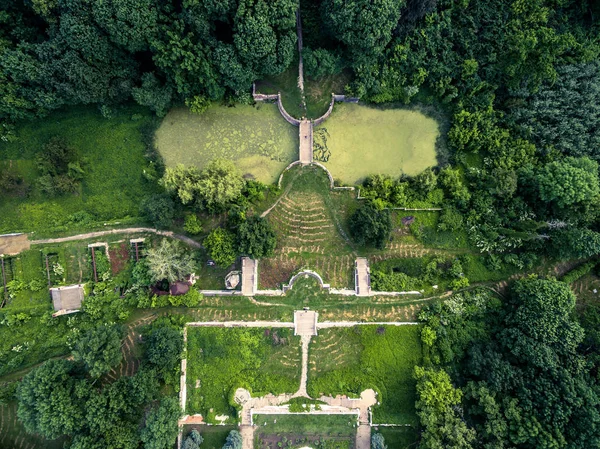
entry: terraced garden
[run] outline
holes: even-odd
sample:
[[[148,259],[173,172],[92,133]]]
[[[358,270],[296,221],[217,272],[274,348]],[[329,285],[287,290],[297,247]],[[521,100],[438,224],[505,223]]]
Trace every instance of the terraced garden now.
[[[283,282],[288,281],[292,274],[300,268],[310,268],[318,272],[334,287],[347,286],[351,278],[354,259],[351,243],[340,233],[343,210],[333,210],[329,205],[335,200],[348,206],[354,202],[351,192],[333,198],[330,194],[328,178],[321,168],[315,167],[306,167],[299,169],[293,169],[286,173],[283,182],[284,194],[273,210],[269,213],[268,218],[278,235],[277,249],[273,257],[261,260],[259,281],[265,288],[272,288]]]
[[[298,145],[298,130],[286,122],[281,116],[276,105],[270,104],[257,104],[256,106],[240,105],[233,107],[213,105],[200,115],[193,114],[186,108],[173,109],[169,112],[156,132],[156,145],[166,164],[173,167],[177,164],[192,165],[202,168],[212,160],[218,158],[223,158],[233,161],[243,174],[251,176],[265,183],[272,183],[276,181],[281,172],[288,164],[297,159]]]
[[[321,330],[318,336],[313,338],[309,354],[309,373],[308,392],[311,397],[318,397],[322,394],[346,394],[356,398],[365,389],[371,388],[379,393],[378,399],[381,404],[373,409],[373,422],[418,425],[414,406],[416,395],[415,383],[412,376],[413,367],[421,362],[420,326],[358,326],[351,328],[333,328]]]

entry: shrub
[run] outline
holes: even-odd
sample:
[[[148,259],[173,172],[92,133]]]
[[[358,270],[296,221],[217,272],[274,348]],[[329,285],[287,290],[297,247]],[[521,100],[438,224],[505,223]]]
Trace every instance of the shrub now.
[[[351,236],[358,244],[372,246],[379,249],[383,249],[389,238],[392,228],[391,213],[387,210],[380,210],[375,207],[369,202],[360,207],[349,219],[349,228]]]
[[[162,194],[156,194],[144,199],[141,203],[140,208],[140,212],[149,222],[158,227],[168,227],[173,219],[174,211],[174,203],[170,196]]]
[[[235,236],[230,232],[223,228],[215,228],[204,240],[203,243],[210,257],[221,267],[228,267],[229,265],[233,264],[237,256],[235,248]]]
[[[186,215],[184,222],[184,229],[188,234],[195,235],[202,233],[202,226],[196,214]]]
[[[412,290],[420,288],[420,283],[418,279],[413,278],[402,272],[394,272],[388,273],[380,271],[373,271],[371,274],[371,279],[373,290],[378,291],[403,291]]]
[[[567,284],[570,284],[578,280],[582,277],[586,275],[595,267],[597,262],[592,261],[584,264],[572,270],[562,277],[561,281]]]
[[[304,68],[308,77],[310,77],[314,79],[321,78],[328,75],[332,75],[340,72],[342,67],[341,64],[341,59],[339,55],[325,49],[320,48],[313,50],[307,47],[303,49],[303,56]]]

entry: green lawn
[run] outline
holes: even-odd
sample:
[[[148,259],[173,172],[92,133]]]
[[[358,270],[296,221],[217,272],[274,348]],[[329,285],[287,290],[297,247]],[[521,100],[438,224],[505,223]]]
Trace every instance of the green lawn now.
[[[0,168],[13,170],[22,176],[27,187],[21,192],[0,197],[0,232],[37,231],[37,235],[58,233],[67,230],[88,228],[102,226],[104,222],[117,220],[123,223],[138,221],[140,200],[158,190],[156,184],[145,179],[142,173],[149,165],[145,157],[146,149],[139,127],[150,125],[152,118],[145,108],[131,106],[119,108],[111,119],[103,118],[95,107],[73,107],[68,110],[54,113],[46,118],[20,124],[17,128],[18,141],[12,142],[0,142]],[[45,197],[36,186],[38,174],[35,159],[45,143],[53,136],[61,136],[76,149],[80,158],[85,161],[84,166],[85,173],[80,190],[77,194],[68,194],[52,198]]]
[[[191,114],[187,108],[176,108],[169,112],[156,132],[156,145],[168,166],[174,166],[179,163],[186,165],[195,165],[201,168],[215,158],[223,158],[234,161],[243,174],[248,174],[265,183],[275,183],[283,169],[298,157],[298,130],[283,119],[275,104],[259,104],[255,106],[241,105],[230,107],[213,104],[202,114]]]
[[[373,421],[377,423],[416,424],[415,403],[416,397],[415,382],[412,376],[413,367],[421,362],[420,326],[376,326],[358,326],[351,328],[337,328],[321,330],[311,346],[309,353],[310,369],[309,373],[308,392],[311,397],[317,397],[322,394],[330,395],[347,394],[357,398],[363,390],[371,388],[379,393],[378,399],[381,405],[374,407]]]
[[[321,442],[319,447],[329,449],[349,449],[354,447],[357,421],[356,416],[344,415],[254,415],[254,423],[258,426],[255,435],[255,448],[260,449],[284,447],[291,447],[298,448],[302,446],[309,446],[317,440]]]
[[[439,127],[436,121],[415,110],[403,109],[380,109],[354,104],[342,103],[335,106],[332,115],[314,131],[317,142],[320,130],[327,129],[327,147],[330,152],[330,157],[324,164],[335,178],[347,184],[358,184],[368,175],[377,173],[398,176],[403,173],[414,175],[429,167],[437,165],[435,145],[439,134]]]
[[[270,392],[274,394],[293,393],[298,389],[301,365],[300,348],[300,338],[293,336],[293,331],[281,329],[190,327],[188,331],[187,358],[187,372],[188,398],[187,413],[202,413],[209,422],[214,420],[215,415],[229,415],[229,422],[235,422],[238,416],[229,401],[238,387],[248,388],[254,396],[261,396]],[[275,334],[286,341],[277,343]]]
[[[401,427],[376,427],[372,428],[372,434],[377,433],[381,433],[384,437],[386,446],[390,449],[406,449],[415,448],[418,440],[418,433],[414,427],[405,426]]]

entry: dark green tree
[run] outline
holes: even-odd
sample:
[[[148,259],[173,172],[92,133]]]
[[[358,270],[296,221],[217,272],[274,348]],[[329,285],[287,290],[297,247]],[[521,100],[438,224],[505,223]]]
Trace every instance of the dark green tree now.
[[[237,233],[237,238],[238,252],[256,259],[264,257],[268,257],[273,254],[276,244],[276,237],[275,233],[267,220],[257,216],[253,216],[238,226]]]
[[[169,195],[159,194],[155,194],[143,199],[140,205],[140,213],[150,222],[160,228],[167,228],[172,223],[174,212],[174,203]]]
[[[384,248],[389,238],[392,228],[391,213],[387,210],[379,210],[370,203],[366,203],[350,216],[348,223],[350,232],[352,237],[357,244],[372,246],[379,249]]]
[[[224,444],[223,449],[241,449],[242,447],[242,443],[243,443],[241,434],[236,430],[231,430],[226,439],[226,443]]]
[[[84,363],[91,377],[96,378],[108,372],[113,367],[119,364],[122,360],[121,343],[121,332],[117,326],[101,325],[90,329],[82,333],[77,340],[73,348],[73,356],[76,361],[80,361]]]
[[[49,439],[53,439],[65,435],[70,435],[81,430],[84,424],[85,404],[90,392],[89,386],[85,380],[81,380],[74,376],[75,372],[75,366],[73,362],[61,359],[48,361],[28,373],[21,382],[17,390],[18,409],[17,416],[28,432],[40,434]]]
[[[178,400],[172,397],[168,397],[161,400],[160,405],[156,408],[151,409],[146,415],[145,424],[140,433],[140,437],[143,443],[145,449],[166,449],[172,447],[173,443],[177,439],[178,427],[177,422],[181,415],[181,411]]]
[[[145,345],[145,355],[148,361],[158,370],[165,373],[173,371],[178,366],[183,348],[183,338],[180,331],[174,327],[166,326],[162,326],[154,329],[150,332],[146,338]]]

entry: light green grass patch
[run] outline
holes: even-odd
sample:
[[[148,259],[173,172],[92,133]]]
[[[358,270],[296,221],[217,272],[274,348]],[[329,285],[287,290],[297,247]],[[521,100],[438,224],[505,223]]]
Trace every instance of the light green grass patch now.
[[[283,169],[297,158],[298,146],[298,130],[283,119],[275,104],[260,104],[256,106],[238,105],[231,107],[212,105],[202,114],[191,114],[187,108],[172,109],[164,119],[156,134],[156,144],[168,167],[181,163],[187,166],[193,165],[203,168],[212,160],[219,158],[233,160],[243,174],[248,174],[265,183],[274,183]]]
[[[418,442],[418,433],[415,428],[407,426],[400,427],[376,427],[372,429],[372,435],[375,433],[381,433],[385,440],[386,446],[390,449],[407,449],[416,447],[416,443]]]
[[[254,396],[261,396],[268,393],[278,394],[285,393],[293,393],[298,389],[301,368],[300,341],[290,329],[234,328],[188,327],[187,362],[188,413],[201,413],[210,422],[217,415],[223,414],[230,417],[230,422],[234,422],[238,414],[229,402],[237,388],[244,387],[250,390]],[[279,340],[274,336],[276,331]],[[280,338],[286,338],[283,343]]]
[[[321,330],[311,346],[309,353],[310,369],[309,373],[308,392],[311,397],[317,397],[321,394],[331,395],[346,394],[352,397],[359,397],[360,393],[370,387],[379,393],[378,401],[382,404],[374,407],[374,422],[379,423],[410,424],[416,425],[417,421],[415,409],[416,389],[412,374],[414,366],[420,363],[422,359],[420,336],[420,327],[412,325],[400,326],[383,326],[369,325],[350,328],[334,328]]]
[[[415,175],[427,168],[437,165],[435,146],[439,133],[439,127],[436,121],[415,110],[401,109],[377,109],[361,105],[342,103],[335,106],[332,115],[315,130],[327,129],[327,146],[331,153],[329,160],[324,163],[334,178],[348,184],[358,184],[369,174],[387,174],[395,177],[402,174]]]

